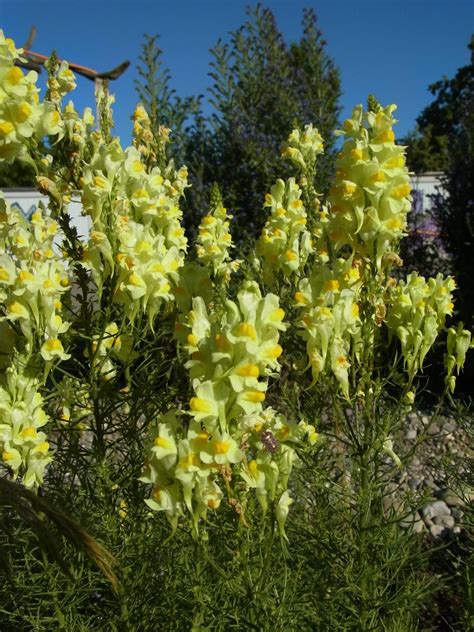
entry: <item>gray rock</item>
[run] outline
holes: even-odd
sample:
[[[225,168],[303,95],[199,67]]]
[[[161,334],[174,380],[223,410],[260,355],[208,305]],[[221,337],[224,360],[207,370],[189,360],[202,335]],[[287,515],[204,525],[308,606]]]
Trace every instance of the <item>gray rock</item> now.
[[[448,529],[453,529],[455,525],[455,521],[452,515],[448,515],[450,516],[436,516],[436,517],[432,519],[435,524],[439,524],[447,528]]]
[[[452,490],[445,490],[441,497],[444,502],[450,507],[460,507],[464,505],[463,499]]]
[[[413,514],[408,514],[404,519],[400,521],[400,524],[401,528],[408,529],[413,527],[415,523],[421,519],[419,514],[420,513],[416,512]]]
[[[403,501],[397,494],[399,491],[399,487],[396,483],[390,482],[386,488],[385,494],[383,498],[383,504],[384,510],[386,514],[390,514],[393,512],[398,513],[403,511]]]
[[[420,519],[413,524],[413,532],[416,533],[421,533],[427,531],[427,528],[424,522]]]
[[[455,526],[453,529],[453,533],[456,534],[462,533],[461,532],[461,528],[459,526]]]
[[[403,520],[401,520],[399,524],[402,529],[410,529],[413,525],[414,524],[413,517],[409,516],[408,516]]]
[[[428,435],[433,436],[437,435],[440,433],[440,429],[438,425],[436,423],[433,423],[429,424],[426,430]]]
[[[426,504],[422,507],[421,512],[424,517],[433,518],[437,516],[445,516],[450,515],[450,510],[448,506],[445,502],[441,500],[437,500]]]
[[[408,480],[408,484],[411,489],[416,489],[420,486],[421,482],[421,479],[417,478],[409,478]]]
[[[417,510],[414,514],[410,514],[405,517],[400,523],[401,528],[406,529],[410,529],[416,533],[420,533],[426,530],[426,526]]]
[[[398,485],[401,485],[406,482],[408,475],[406,471],[402,471],[396,478]]]
[[[445,529],[446,528],[440,525],[434,524],[430,527],[430,532],[433,537],[438,538],[436,537],[441,537],[444,533]]]
[[[443,426],[443,429],[445,432],[452,433],[456,430],[457,426],[456,422],[453,420],[449,420],[445,422]]]
[[[426,478],[425,480],[424,478],[424,483],[425,487],[432,489],[435,493],[439,490],[439,486],[434,480],[430,478]]]
[[[412,441],[416,439],[417,437],[417,430],[414,428],[410,428],[405,435],[406,440]]]

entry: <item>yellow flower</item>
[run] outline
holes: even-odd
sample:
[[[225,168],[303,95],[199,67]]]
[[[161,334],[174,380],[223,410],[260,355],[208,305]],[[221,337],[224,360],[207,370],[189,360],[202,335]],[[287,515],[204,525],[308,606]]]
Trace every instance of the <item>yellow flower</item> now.
[[[393,130],[389,129],[387,129],[378,134],[376,138],[375,139],[376,142],[383,143],[393,143],[395,139],[395,136]]]
[[[325,282],[324,287],[324,291],[329,292],[336,292],[340,289],[340,284],[338,280],[336,279],[330,279]]]
[[[18,301],[14,301],[7,306],[7,317],[11,320],[23,319],[25,320],[29,319],[29,312],[25,306]]]
[[[305,295],[301,292],[296,292],[294,297],[297,304],[302,305],[304,305],[308,303],[308,300]]]
[[[342,190],[344,195],[348,197],[352,196],[357,189],[357,184],[353,182],[345,180],[342,185]]]
[[[237,330],[237,334],[238,336],[251,338],[252,340],[256,340],[257,338],[257,333],[255,328],[254,325],[253,325],[249,323],[245,322],[240,324]]]
[[[11,84],[12,86],[16,86],[20,84],[24,77],[22,69],[17,66],[13,66],[5,75],[4,80],[7,84]]]
[[[190,407],[193,412],[202,413],[212,413],[213,409],[212,403],[204,399],[197,397],[193,397],[190,401]]]
[[[391,191],[391,196],[397,199],[401,199],[410,195],[411,189],[410,185],[408,182],[401,184],[394,187]]]
[[[237,375],[244,377],[251,377],[258,378],[260,373],[258,366],[254,364],[246,364],[237,368],[236,371]]]
[[[277,344],[265,347],[262,351],[262,355],[270,359],[276,359],[280,357],[283,351],[282,347],[278,344]]]
[[[247,391],[241,396],[245,399],[250,402],[257,403],[263,402],[265,399],[265,393],[261,391],[249,390],[251,391]]]
[[[234,438],[233,438],[227,433],[216,432],[210,441],[206,444],[205,449],[201,451],[199,455],[202,461],[207,464],[215,463],[221,465],[240,462],[243,458],[243,454]]]
[[[56,338],[48,338],[42,346],[40,351],[41,355],[46,362],[50,362],[56,358],[63,360],[70,358],[70,355],[65,353],[63,346],[60,340]]]

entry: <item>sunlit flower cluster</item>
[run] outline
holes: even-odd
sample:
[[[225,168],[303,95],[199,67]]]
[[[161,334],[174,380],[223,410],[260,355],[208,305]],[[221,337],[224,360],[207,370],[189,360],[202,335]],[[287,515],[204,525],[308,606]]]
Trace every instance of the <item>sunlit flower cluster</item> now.
[[[45,62],[45,67],[48,71],[47,86],[47,101],[53,106],[57,106],[59,112],[59,106],[61,101],[64,96],[76,88],[76,81],[74,73],[70,69],[67,61],[59,61],[54,51],[49,58]]]
[[[133,143],[136,148],[139,149],[140,153],[146,157],[148,157],[153,140],[153,134],[151,130],[151,124],[149,116],[142,104],[138,104],[135,110],[132,118],[133,122]]]
[[[121,359],[126,351],[123,347],[123,343],[127,344],[128,338],[120,335],[119,328],[116,322],[112,322],[107,325],[101,335],[95,335],[93,340],[91,349],[92,359],[92,366],[98,370],[105,380],[110,380],[114,378],[116,374],[116,368],[111,358]]]
[[[199,226],[198,235],[196,241],[196,250],[198,259],[201,264],[210,268],[215,278],[220,278],[225,282],[229,281],[231,273],[239,268],[240,261],[231,261],[230,250],[233,246],[229,226],[232,215],[227,214],[226,209],[220,204],[211,212],[203,217]]]
[[[145,164],[162,166],[166,161],[166,147],[170,140],[171,129],[159,124],[154,132],[152,128],[152,123],[148,114],[142,104],[138,104],[132,117],[133,123],[133,146],[137,148],[140,153]]]
[[[25,370],[25,359],[17,356],[14,365],[8,368],[0,385],[0,462],[12,472],[15,478],[21,473],[23,475],[22,482],[27,487],[34,487],[42,483],[45,468],[52,459],[46,434],[40,429],[47,424],[48,419],[43,407],[43,399],[38,391],[39,381],[30,375],[30,371]]]
[[[305,126],[304,130],[296,129],[292,131],[282,149],[282,155],[292,161],[299,169],[303,173],[314,168],[317,157],[317,155],[323,153],[323,140],[318,130],[310,124]]]
[[[362,106],[355,107],[351,118],[347,119],[339,133],[346,138],[336,164],[336,177],[330,192],[330,216],[325,224],[324,239],[328,237],[335,254],[343,247],[349,247],[355,255],[372,261],[378,270],[382,267],[383,257],[390,253],[403,235],[406,228],[406,217],[411,208],[410,186],[408,171],[405,165],[404,148],[395,144],[393,128],[395,121],[392,115],[397,106],[392,105],[375,111],[364,112]]]
[[[262,296],[256,283],[248,282],[238,293],[237,302],[227,301],[225,313],[219,316],[209,314],[201,297],[193,299],[193,308],[184,321],[177,324],[177,336],[191,357],[187,364],[194,391],[187,411],[172,410],[151,423],[152,441],[147,450],[147,462],[142,480],[154,486],[151,498],[147,502],[152,509],[165,511],[173,519],[187,510],[192,514],[196,528],[200,518],[205,516],[208,510],[218,508],[226,490],[229,503],[238,503],[240,511],[244,511],[245,493],[252,488],[265,511],[269,500],[280,499],[281,529],[284,523],[285,511],[291,500],[288,494],[284,495],[295,454],[289,442],[304,438],[314,441],[316,437],[314,428],[303,422],[298,426],[287,421],[271,407],[264,407],[268,385],[268,377],[278,371],[282,349],[278,342],[279,332],[285,329],[284,314],[275,295]]]
[[[57,399],[54,407],[50,414],[56,421],[57,427],[69,430],[73,430],[81,433],[90,429],[90,422],[94,415],[94,405],[91,396],[90,385],[82,379],[78,377],[70,375],[66,375],[57,386]]]
[[[82,201],[84,209],[92,217],[93,227],[84,258],[84,265],[90,269],[100,292],[107,277],[114,277],[114,299],[124,305],[128,318],[132,321],[139,311],[146,312],[151,323],[162,305],[174,298],[171,291],[178,279],[178,270],[183,265],[187,242],[180,222],[182,215],[179,205],[179,200],[187,184],[187,172],[184,167],[176,172],[171,163],[163,172],[157,167],[148,172],[137,149],[133,147],[122,150],[117,140],[99,147],[90,164],[84,168]]]
[[[74,151],[74,158],[83,156],[86,143],[92,132],[94,124],[94,117],[91,108],[85,108],[82,117],[78,113],[74,108],[73,102],[69,101],[62,112],[62,116],[64,127],[64,137],[69,140]]]
[[[290,178],[285,182],[279,178],[265,198],[265,205],[271,209],[270,215],[263,229],[257,244],[257,253],[262,259],[262,272],[264,281],[268,284],[272,285],[279,274],[288,279],[293,275],[298,275],[312,251],[312,240],[310,234],[306,228],[307,216],[301,196],[302,192],[294,178]]]
[[[426,355],[431,348],[445,322],[446,316],[451,315],[453,310],[453,300],[452,293],[455,288],[455,281],[450,277],[445,278],[440,274],[435,278],[426,279],[415,272],[408,275],[406,281],[401,281],[392,289],[390,305],[387,316],[387,325],[391,333],[397,336],[401,344],[401,350],[409,375],[413,376],[422,367]]]
[[[4,37],[3,31],[0,30],[0,160],[11,160],[26,154],[26,145],[38,126],[41,115],[41,109],[38,105],[37,72],[31,71],[25,74],[21,68],[15,65],[15,60],[19,59],[21,51],[17,50],[12,39]]]
[[[360,318],[359,293],[361,285],[361,277],[357,260],[339,258],[332,265],[316,264],[309,277],[302,280],[295,295],[295,306],[301,309],[301,318],[298,324],[302,329],[301,335],[307,344],[307,352],[314,382],[328,367],[337,380],[345,397],[349,397],[348,373],[350,366],[351,351],[355,353],[360,340]]]
[[[472,345],[472,335],[470,331],[463,329],[463,324],[459,323],[457,328],[451,327],[448,329],[447,342],[447,351],[444,357],[444,363],[446,371],[445,382],[452,394],[455,389],[456,381],[455,370],[458,374],[464,365],[467,352]]]
[[[62,299],[69,287],[69,276],[63,262],[53,250],[53,241],[58,231],[58,225],[40,208],[34,212],[29,223],[17,209],[11,209],[4,199],[0,197],[0,302],[2,306],[2,314],[0,318],[0,342],[1,364],[6,366],[5,378],[0,387],[0,445],[2,461],[15,475],[23,474],[23,483],[29,487],[41,484],[45,467],[51,460],[49,445],[44,432],[37,430],[46,424],[48,420],[43,408],[42,398],[38,390],[43,384],[45,371],[55,363],[70,357],[64,350],[62,336],[68,329],[70,323],[62,318]]]
[[[55,136],[62,132],[63,122],[55,104],[51,102],[39,102],[38,94],[39,90],[36,86],[37,75],[35,71],[26,72],[14,63],[21,58],[22,49],[16,49],[14,42],[9,38],[5,38],[3,33],[0,29],[0,160],[12,161],[16,158],[31,161],[28,151],[33,139],[36,141],[46,135]],[[61,85],[65,88],[69,70],[64,63],[61,68]]]
[[[0,197],[0,300],[4,308],[4,319],[10,326],[13,337],[21,333],[32,348],[35,342],[40,346],[40,353],[46,363],[70,357],[64,352],[61,336],[69,328],[69,323],[62,318],[62,307],[61,298],[69,288],[69,276],[64,263],[53,250],[53,241],[58,231],[58,225],[40,207],[34,212],[29,223],[23,216],[22,213],[9,207],[4,199]]]
[[[300,327],[307,344],[307,351],[314,381],[327,369],[335,376],[345,397],[349,399],[349,371],[361,344],[372,344],[373,340],[361,341],[361,289],[371,272],[393,262],[394,254],[391,250],[402,235],[406,224],[406,215],[410,207],[410,191],[408,173],[405,166],[403,148],[395,145],[392,127],[394,105],[365,113],[361,107],[354,108],[352,118],[346,120],[340,132],[346,139],[337,160],[336,178],[330,194],[330,210],[323,207],[314,231],[315,243],[315,264],[308,277],[301,280],[295,296],[295,305],[301,309]],[[380,303],[375,309],[375,322],[379,325],[384,321],[386,308],[381,298]]]
[[[250,498],[256,497],[264,513],[271,506],[282,536],[292,499],[288,487],[297,449],[318,441],[314,425],[281,415],[269,391],[270,379],[279,377],[285,314],[277,294],[264,294],[254,280],[230,284],[231,273],[242,263],[231,259],[230,220],[216,185],[212,191],[209,213],[202,218],[195,245],[196,261],[184,261],[188,248],[179,204],[188,184],[186,166],[177,170],[165,155],[170,132],[139,104],[133,114],[133,144],[125,150],[111,133],[113,98],[102,84],[97,87],[97,123],[88,107],[80,117],[71,101],[62,109],[62,98],[75,88],[75,79],[66,62],[59,63],[54,53],[45,64],[48,71],[46,100],[39,102],[36,72],[24,72],[17,64],[21,53],[0,30],[0,163],[18,158],[35,165],[38,189],[49,196],[49,211],[41,205],[28,221],[0,197],[0,466],[32,488],[41,484],[52,453],[44,429],[52,416],[60,432],[86,431],[103,456],[107,453],[106,436],[113,434],[143,395],[133,393],[135,367],[155,367],[168,357],[154,358],[153,331],[162,346],[159,315],[174,321],[179,360],[184,354],[190,389],[176,406],[148,419],[149,438],[141,480],[150,486],[149,508],[164,512],[174,524],[185,515],[198,533],[200,523],[225,501],[245,521]],[[330,377],[345,400],[367,402],[373,396],[375,348],[388,341],[400,345],[406,371],[403,405],[413,405],[416,388],[412,381],[453,309],[454,280],[440,276],[426,280],[413,272],[402,282],[390,277],[390,267],[401,262],[396,250],[405,230],[411,198],[403,147],[395,145],[393,106],[383,108],[371,98],[367,113],[358,105],[344,124],[335,178],[326,207],[314,189],[317,156],[323,152],[323,139],[312,125],[292,131],[281,153],[294,164],[297,178],[278,179],[264,199],[270,214],[256,245],[254,263],[265,285],[282,291],[282,305],[294,294],[291,316],[303,339],[314,384],[323,374]],[[446,387],[452,389],[471,342],[471,334],[460,327],[447,330]],[[81,241],[65,212],[74,192],[79,192],[84,213],[90,218],[91,232]],[[390,435],[385,428],[377,446],[399,465]],[[113,400],[110,429],[100,398],[104,393]],[[73,348],[80,358],[55,370]],[[152,411],[165,410],[160,396],[152,401]],[[54,384],[46,409],[41,393]],[[285,366],[303,366],[295,352]],[[53,240],[64,237],[61,254]],[[70,296],[73,273],[78,292]],[[135,359],[145,347],[150,357]],[[149,320],[143,336],[141,315]]]

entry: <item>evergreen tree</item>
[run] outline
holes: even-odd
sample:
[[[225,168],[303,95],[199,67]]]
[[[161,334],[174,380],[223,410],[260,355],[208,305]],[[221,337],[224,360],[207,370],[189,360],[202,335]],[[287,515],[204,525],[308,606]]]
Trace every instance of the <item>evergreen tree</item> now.
[[[458,298],[458,305],[461,317],[468,328],[472,328],[474,324],[473,316],[474,308],[474,182],[473,178],[474,170],[474,81],[470,82],[470,91],[463,92],[463,103],[460,115],[449,136],[449,158],[440,193],[436,198],[433,211],[442,233],[443,238],[452,257],[454,272],[459,287]]]
[[[418,173],[432,169],[443,170],[440,190],[433,200],[432,214],[441,232],[441,238],[450,257],[451,268],[459,288],[456,294],[456,310],[467,328],[472,330],[474,323],[474,260],[472,256],[474,248],[474,38],[470,41],[471,63],[459,69],[453,78],[444,78],[430,87],[436,98],[421,114],[418,120],[419,131],[408,151],[409,167]],[[474,363],[469,356],[464,373],[460,379],[467,389],[471,389],[474,376]]]
[[[0,189],[21,187],[32,188],[36,186],[36,175],[33,168],[31,166],[17,160],[11,164],[5,162],[0,164]]]
[[[179,98],[170,86],[170,74],[161,61],[162,52],[157,43],[157,36],[145,36],[138,70],[140,77],[136,82],[137,95],[148,112],[154,127],[163,124],[171,128],[173,141],[172,154],[176,161],[189,167],[192,187],[187,191],[184,212],[187,228],[192,230],[202,214],[208,211],[210,187],[216,181],[222,190],[224,201],[239,222],[239,238],[263,225],[264,216],[261,212],[264,195],[277,177],[285,177],[292,169],[279,155],[280,146],[294,127],[312,123],[318,128],[326,143],[326,151],[319,164],[315,184],[317,190],[326,191],[334,163],[333,134],[340,109],[338,105],[340,90],[339,72],[325,50],[326,44],[318,27],[313,9],[305,9],[302,23],[303,34],[299,42],[287,45],[277,27],[273,12],[259,4],[247,10],[248,20],[241,28],[231,34],[230,42],[218,41],[212,52],[210,102],[214,111],[209,117],[203,115],[200,97]]]
[[[261,209],[265,192],[277,177],[285,177],[290,170],[289,166],[279,155],[279,147],[293,128],[312,122],[319,130],[326,142],[325,156],[320,162],[315,184],[318,190],[325,190],[333,167],[333,132],[336,126],[339,109],[340,84],[338,70],[325,51],[325,44],[313,10],[305,10],[303,18],[303,34],[299,42],[287,45],[277,27],[273,13],[260,5],[248,10],[249,21],[232,34],[230,44],[219,41],[213,50],[211,102],[215,110],[211,118],[212,133],[208,137],[206,156],[210,163],[209,172],[204,184],[218,181],[225,201],[238,221],[240,232],[259,228],[264,219]]]
[[[460,68],[452,79],[446,77],[428,87],[435,98],[432,103],[425,108],[417,119],[417,128],[402,141],[407,145],[407,161],[409,168],[417,174],[429,171],[445,171],[450,168],[450,163],[452,148],[451,143],[453,135],[457,134],[466,111],[472,101],[472,95],[474,91],[474,34],[468,47],[471,52],[470,64]]]
[[[185,162],[187,139],[187,126],[190,122],[191,117],[200,111],[200,96],[179,97],[171,86],[171,75],[169,69],[164,66],[162,59],[163,52],[157,43],[159,36],[145,34],[141,54],[139,58],[140,62],[137,66],[139,78],[135,80],[135,86],[138,98],[149,115],[153,131],[156,137],[160,124],[172,129],[173,156],[179,164]]]
[[[458,69],[453,78],[444,78],[429,87],[435,97],[431,104],[425,108],[417,119],[419,131],[414,135],[414,141],[408,147],[409,168],[418,173],[433,169],[442,170],[444,174],[440,191],[434,199],[433,215],[440,229],[445,246],[451,257],[453,272],[459,285],[458,300],[460,316],[468,327],[473,326],[474,290],[474,267],[472,255],[474,247],[474,186],[473,182],[474,164],[474,35],[469,45],[471,53],[471,63]]]

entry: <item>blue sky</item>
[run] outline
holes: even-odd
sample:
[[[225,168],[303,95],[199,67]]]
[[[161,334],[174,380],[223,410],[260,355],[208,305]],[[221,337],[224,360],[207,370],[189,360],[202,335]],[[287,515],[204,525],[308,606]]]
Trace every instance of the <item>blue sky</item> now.
[[[416,117],[431,100],[428,85],[444,76],[452,76],[457,68],[469,62],[468,42],[474,27],[474,1],[466,0],[268,0],[263,4],[273,11],[287,42],[299,40],[303,7],[314,7],[326,41],[327,50],[341,70],[343,116],[348,114],[356,103],[365,102],[368,93],[374,93],[383,104],[397,103],[399,123],[397,135],[401,136],[414,126]],[[219,37],[225,40],[230,32],[245,22],[245,7],[255,2],[236,0],[86,0],[0,0],[0,28],[20,46],[26,40],[31,24],[37,26],[37,36],[33,50],[47,55],[54,47],[60,56],[99,70],[109,70],[125,59],[131,60],[131,68],[111,87],[117,98],[115,109],[116,130],[126,144],[130,139],[130,118],[136,99],[133,80],[137,77],[136,66],[144,33],[159,33],[165,63],[171,71],[173,86],[180,95],[205,94],[211,80],[208,76],[211,49]],[[93,103],[93,83],[79,77],[78,88],[72,97],[78,110]]]

